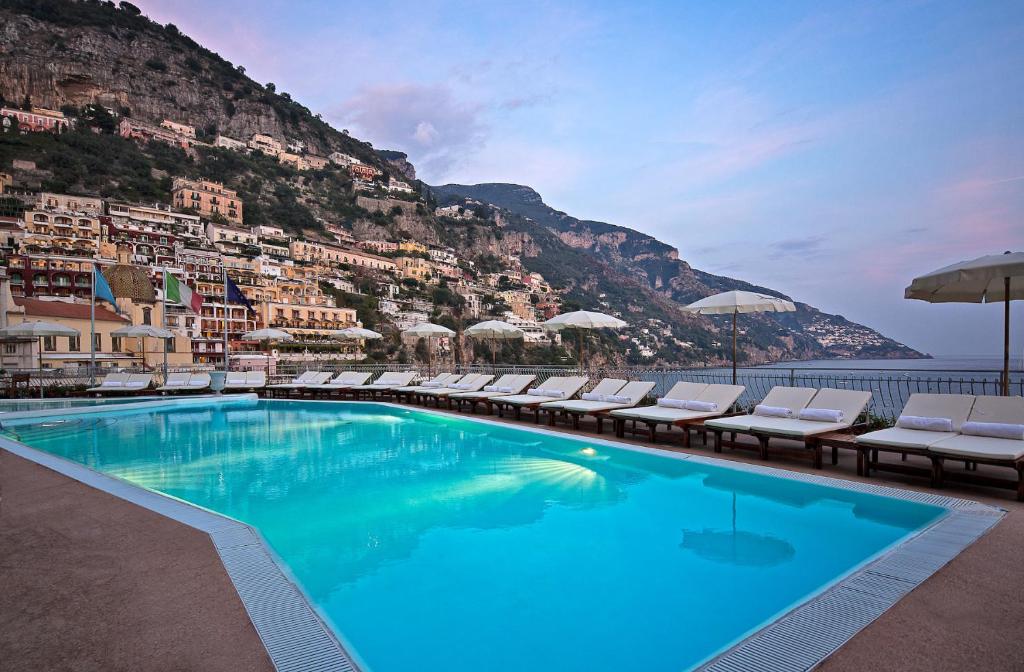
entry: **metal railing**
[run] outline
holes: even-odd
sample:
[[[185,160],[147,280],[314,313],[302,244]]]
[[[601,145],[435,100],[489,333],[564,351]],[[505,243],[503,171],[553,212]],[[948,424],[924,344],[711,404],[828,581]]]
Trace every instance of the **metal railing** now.
[[[750,408],[759,401],[775,386],[845,389],[871,392],[872,400],[869,411],[880,419],[893,421],[911,395],[917,393],[1000,395],[1000,373],[996,371],[945,371],[841,368],[831,369],[790,367],[786,368],[743,368],[737,370],[737,383],[746,387],[738,402],[742,408]],[[507,374],[535,375],[538,384],[553,376],[580,375],[580,368],[571,366],[483,365],[446,366],[438,364],[430,368],[422,365],[386,363],[359,364],[343,361],[276,362],[269,382],[286,382],[307,370],[329,371],[333,373],[350,370],[368,372],[375,378],[385,371],[417,371],[419,380],[443,371],[492,374],[496,377]],[[723,368],[661,369],[630,367],[591,367],[583,373],[590,378],[589,388],[603,378],[616,378],[654,382],[651,400],[666,393],[676,383],[682,381],[725,384],[731,383],[731,370]],[[40,383],[49,391],[83,389],[110,372],[151,373],[157,386],[163,382],[161,372],[137,368],[99,369],[93,372],[86,367],[79,368],[8,371],[0,373],[0,394],[6,394],[11,388],[13,374],[29,374],[28,387],[38,391]],[[1010,394],[1024,396],[1024,373],[1017,371],[1010,374]],[[214,370],[213,365],[168,368],[170,372],[197,372]],[[265,370],[257,361],[250,368]]]

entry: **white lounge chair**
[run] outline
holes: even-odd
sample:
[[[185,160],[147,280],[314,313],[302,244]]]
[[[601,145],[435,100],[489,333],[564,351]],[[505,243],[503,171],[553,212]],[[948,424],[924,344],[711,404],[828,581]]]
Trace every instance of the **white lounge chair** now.
[[[236,371],[227,373],[224,390],[226,391],[251,390],[260,389],[266,386],[266,374],[262,371]]]
[[[449,396],[455,393],[470,392],[476,392],[481,390],[493,380],[493,375],[485,374],[471,374],[466,376],[458,382],[442,388],[433,388],[419,393],[420,398],[424,400],[434,399],[436,406],[440,406],[441,399],[446,399],[448,409],[452,409],[452,402]]]
[[[902,425],[898,419],[896,426],[859,435],[854,439],[858,449],[858,475],[870,476],[871,470],[931,476],[933,485],[937,485],[937,479],[933,468],[923,468],[901,463],[909,455],[931,457],[929,448],[940,441],[956,436],[969,416],[976,400],[973,395],[952,394],[916,393],[910,396],[901,413],[901,417],[933,418],[948,419],[950,431],[933,431],[925,429],[913,429]],[[900,463],[884,463],[879,461],[879,453],[898,453],[902,458]]]
[[[114,374],[109,374],[101,381],[99,385],[87,389],[86,392],[108,392],[116,390],[123,390],[125,383],[130,379],[130,374],[124,373],[116,373]]]
[[[625,386],[629,381],[623,379],[603,378],[588,392],[583,393],[583,398],[602,397],[615,394]],[[566,404],[579,403],[580,399],[573,399],[569,398],[543,402],[539,407],[539,410],[549,413],[548,425],[554,425],[554,417]]]
[[[966,423],[961,428],[962,433],[956,436],[943,439],[930,446],[934,477],[939,487],[947,480],[1015,489],[1018,501],[1024,501],[1024,439],[1020,433],[1014,438],[985,435],[993,433],[993,424],[1015,427],[1024,427],[1024,397],[978,396]],[[966,460],[973,464],[984,464],[1011,468],[1016,471],[1016,478],[1008,479],[980,475],[973,471],[949,472],[945,470],[945,459]]]
[[[199,392],[209,389],[212,383],[211,377],[209,373],[193,373],[190,377],[187,384],[187,391],[194,392]]]
[[[353,386],[346,391],[352,393],[356,396],[366,395],[375,398],[388,393],[397,388],[408,386],[417,374],[414,372],[383,372],[373,383]]]
[[[761,411],[755,408],[755,413],[705,420],[703,426],[714,434],[714,452],[721,452],[723,444],[722,434],[729,431],[732,436],[727,445],[743,448],[749,447],[735,442],[735,433],[748,433],[752,423],[761,417]],[[818,390],[811,388],[791,387],[785,386],[774,386],[758,406],[788,409],[793,416],[808,405]]]
[[[573,430],[578,429],[581,417],[594,416],[597,421],[597,433],[602,434],[603,420],[611,410],[631,408],[644,399],[649,392],[655,387],[655,383],[646,381],[635,381],[628,383],[612,394],[601,395],[601,399],[596,398],[576,400],[568,402],[549,402],[558,405],[558,410],[569,415]],[[555,412],[550,414],[551,424],[554,424]],[[544,409],[548,404],[542,404],[540,409]]]
[[[267,374],[263,371],[249,371],[245,373],[245,379],[249,389],[255,390],[265,388],[267,384]]]
[[[413,401],[416,394],[422,390],[433,389],[440,389],[459,382],[465,377],[463,374],[449,373],[442,373],[427,381],[395,388],[392,392],[399,401],[402,396],[406,396],[409,401]]]
[[[531,389],[526,394],[505,396],[498,397],[491,400],[499,410],[499,416],[503,416],[505,409],[511,409],[514,413],[516,419],[520,419],[523,408],[534,410],[534,422],[539,423],[539,408],[542,403],[559,400],[571,399],[586,385],[588,378],[584,376],[572,376],[570,377],[552,377]]]
[[[777,438],[802,441],[805,449],[810,451],[815,468],[822,468],[822,446],[819,437],[832,433],[851,429],[864,411],[871,399],[871,393],[866,391],[846,390],[824,388],[819,390],[799,415],[804,417],[786,418],[757,416],[751,419],[749,433],[758,438],[762,459],[767,459],[771,448],[770,439]],[[836,447],[832,447],[833,464],[837,461]]]
[[[170,392],[188,390],[188,383],[190,378],[190,374],[186,372],[170,372],[164,384],[156,388],[156,391],[163,392]]]
[[[488,400],[499,397],[517,395],[521,393],[535,380],[535,376],[529,375],[505,374],[496,381],[484,386],[478,391],[466,391],[449,394],[448,399],[455,402],[461,411],[463,403],[469,403],[471,413],[475,413],[476,403],[484,402],[489,415],[491,406]]]
[[[319,384],[326,383],[332,374],[312,370],[308,370],[296,377],[291,381],[287,383],[279,383],[266,386],[268,393],[273,394],[279,391],[287,394],[308,384]]]
[[[649,439],[652,443],[656,441],[658,425],[676,426],[683,429],[683,446],[690,446],[690,429],[707,434],[703,426],[705,421],[726,416],[746,388],[740,385],[710,384],[682,381],[677,383],[653,406],[614,410],[609,413],[616,423],[616,434],[620,437],[624,436],[626,422],[641,423],[648,427]],[[694,409],[685,408],[685,402],[697,402]],[[661,400],[669,400],[671,404]]]
[[[305,386],[304,390],[316,395],[328,396],[332,394],[344,391],[354,386],[365,384],[371,375],[369,372],[345,371],[340,373],[332,379],[325,383]]]

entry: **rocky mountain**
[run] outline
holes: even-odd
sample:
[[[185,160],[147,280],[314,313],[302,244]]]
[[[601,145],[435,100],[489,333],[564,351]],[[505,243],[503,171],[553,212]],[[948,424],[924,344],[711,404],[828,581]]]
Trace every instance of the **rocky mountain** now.
[[[248,138],[255,132],[304,143],[310,152],[323,156],[339,150],[376,165],[383,163],[368,143],[361,142],[333,128],[272,83],[260,84],[245,75],[245,68],[233,64],[184,35],[173,24],[161,25],[141,15],[130,3],[56,0],[0,0],[0,91],[17,104],[26,96],[36,105],[53,109],[99,104],[123,116],[159,122],[164,119],[185,120],[211,141],[218,133],[235,138]]]
[[[169,202],[172,176],[207,177],[236,190],[244,203],[245,225],[274,224],[299,237],[331,239],[330,229],[346,231],[357,240],[411,240],[454,249],[481,274],[506,273],[509,255],[519,258],[524,269],[542,274],[558,292],[563,308],[586,307],[620,313],[632,324],[628,330],[602,336],[594,357],[639,364],[723,363],[729,356],[727,321],[686,314],[681,305],[719,290],[739,288],[776,292],[691,268],[672,247],[630,228],[574,218],[547,206],[534,190],[519,185],[447,185],[426,190],[405,154],[379,149],[334,128],[272,84],[257,84],[239,67],[200,45],[174,27],[149,21],[132,4],[83,0],[0,0],[0,102],[63,109],[79,120],[78,129],[58,136],[35,134],[0,137],[0,164],[23,187],[141,202]],[[795,315],[745,317],[740,345],[743,363],[827,357],[907,357],[918,353],[863,326],[803,304]],[[158,143],[139,144],[113,134],[118,116],[159,124],[164,118],[195,126],[200,140],[211,141],[218,133],[244,140],[256,132],[304,144],[307,152],[323,156],[338,150],[382,170],[384,185],[390,175],[413,183],[413,194],[394,194],[377,187],[369,194],[338,166],[300,172],[258,152],[249,154],[203,145],[187,150]],[[356,271],[351,279],[358,293],[338,292],[338,302],[358,308],[360,318],[370,326],[387,323],[372,295],[379,280]],[[455,329],[466,323],[450,288],[419,288],[402,291],[434,304],[433,319],[448,320]],[[458,218],[435,214],[435,207],[452,201],[466,205]],[[517,286],[516,274],[507,272],[507,286]]]
[[[546,228],[567,246],[584,252],[619,272],[624,273],[678,307],[722,291],[741,290],[759,292],[791,298],[782,292],[724,276],[719,276],[695,269],[679,257],[677,249],[646,234],[624,227],[604,222],[578,219],[548,206],[537,192],[528,186],[498,183],[472,185],[450,184],[430,188],[441,202],[469,199],[488,203],[526,218]],[[797,312],[744,316],[749,325],[746,337],[768,353],[787,353],[795,358],[865,358],[920,357],[921,353],[841,316],[826,313],[808,304],[797,302]]]

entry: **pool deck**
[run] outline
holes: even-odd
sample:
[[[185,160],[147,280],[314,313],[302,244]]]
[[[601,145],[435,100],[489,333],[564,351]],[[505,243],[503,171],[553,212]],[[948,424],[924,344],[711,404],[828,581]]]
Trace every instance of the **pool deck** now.
[[[18,669],[272,670],[272,665],[208,536],[201,532],[0,450],[0,567],[4,588],[0,593],[0,660],[19,661]],[[950,486],[940,492],[1001,507],[1009,511],[1000,524],[857,635],[816,669],[832,672],[873,669],[926,670],[1024,670],[1024,574],[1024,508],[1009,492]],[[853,455],[840,453],[840,465],[815,472],[806,461],[773,459],[771,466],[856,480]],[[657,447],[763,465],[749,453],[728,450],[719,456],[698,444],[685,451],[675,442],[660,441]],[[920,480],[887,474],[869,482],[929,492]],[[650,444],[626,438],[622,443]]]

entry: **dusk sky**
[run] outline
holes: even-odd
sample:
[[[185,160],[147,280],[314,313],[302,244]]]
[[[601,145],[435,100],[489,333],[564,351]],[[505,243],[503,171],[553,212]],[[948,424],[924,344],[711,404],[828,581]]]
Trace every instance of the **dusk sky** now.
[[[902,300],[903,289],[914,276],[959,260],[1024,246],[1024,2],[737,3],[644,3],[266,2],[194,0],[135,0],[149,17],[175,25],[264,83],[272,82],[333,124],[379,147],[406,151],[426,183],[513,182],[533,186],[550,205],[576,216],[637,228],[679,248],[681,257],[699,269],[753,281],[870,326],[919,349],[937,354],[996,355],[1002,348],[1002,306],[934,305]],[[1013,358],[1024,351],[1024,306],[1015,305]]]

